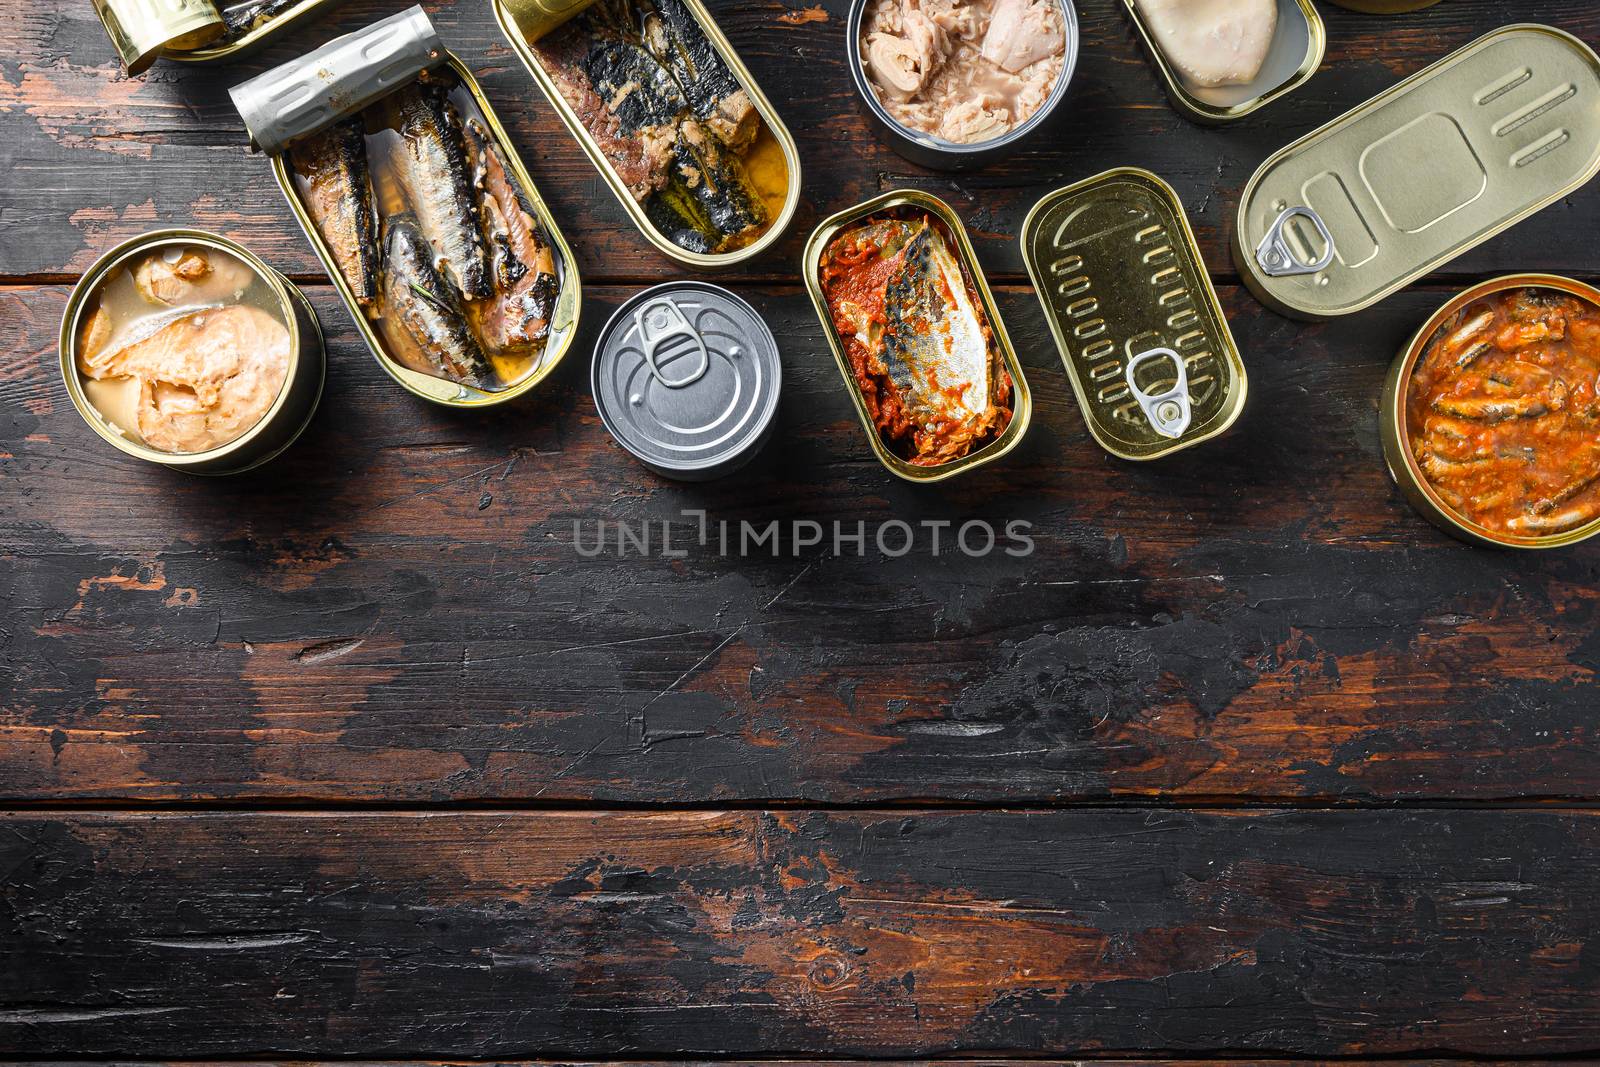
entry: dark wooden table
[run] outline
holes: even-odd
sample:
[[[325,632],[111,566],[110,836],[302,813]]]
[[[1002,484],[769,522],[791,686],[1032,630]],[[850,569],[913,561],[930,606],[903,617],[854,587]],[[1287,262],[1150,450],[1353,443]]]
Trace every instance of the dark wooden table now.
[[[1600,10],[1589,0],[1452,0],[1420,15],[1378,19],[1327,7],[1327,67],[1301,91],[1238,126],[1203,130],[1175,116],[1115,0],[1082,0],[1082,62],[1060,138],[976,175],[936,177],[892,156],[860,122],[841,61],[843,0],[714,2],[726,29],[798,137],[807,173],[802,209],[781,249],[728,280],[765,313],[782,343],[786,383],[779,440],[742,474],[705,486],[663,482],[622,454],[593,414],[585,351],[611,307],[640,285],[677,274],[638,237],[502,41],[483,2],[429,7],[446,40],[479,75],[577,249],[585,277],[584,339],[531,403],[483,415],[452,415],[401,394],[365,353],[224,94],[231,83],[400,5],[356,0],[243,62],[209,69],[162,63],[141,81],[121,77],[88,0],[41,0],[0,9],[0,936],[0,1057],[50,1059],[661,1059],[1093,1055],[1150,1059],[1553,1056],[1600,1052],[1600,636],[1600,543],[1546,555],[1490,553],[1450,541],[1411,512],[1382,470],[1375,411],[1383,371],[1420,319],[1466,281],[1517,268],[1600,277],[1600,186],[1582,191],[1368,313],[1320,327],[1268,314],[1239,287],[1225,243],[1237,192],[1265,154],[1495,26],[1536,18],[1600,40]],[[302,443],[258,474],[208,481],[135,464],[100,444],[70,407],[56,369],[56,325],[73,278],[112,242],[159,225],[196,225],[229,233],[302,282],[329,333],[329,393]],[[945,195],[971,225],[1037,396],[1033,430],[1010,459],[934,489],[897,483],[871,458],[793,268],[807,232],[831,210],[903,184]],[[1089,440],[1020,266],[1015,235],[1025,210],[1047,189],[1122,163],[1150,166],[1176,186],[1193,218],[1252,374],[1249,409],[1230,437],[1153,466],[1113,461]],[[1033,522],[1031,557],[781,551],[743,560],[692,544],[684,558],[576,552],[574,524],[654,519],[690,536],[693,509],[730,522]]]

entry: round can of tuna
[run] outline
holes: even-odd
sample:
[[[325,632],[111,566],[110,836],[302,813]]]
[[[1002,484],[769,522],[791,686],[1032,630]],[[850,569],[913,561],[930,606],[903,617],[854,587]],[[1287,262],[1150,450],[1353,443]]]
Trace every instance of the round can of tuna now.
[[[781,389],[782,370],[776,341],[763,319],[749,303],[722,287],[698,281],[664,283],[634,295],[617,309],[600,334],[592,367],[592,387],[598,414],[616,440],[650,469],[666,477],[691,481],[709,480],[730,473],[752,458],[772,433]]]

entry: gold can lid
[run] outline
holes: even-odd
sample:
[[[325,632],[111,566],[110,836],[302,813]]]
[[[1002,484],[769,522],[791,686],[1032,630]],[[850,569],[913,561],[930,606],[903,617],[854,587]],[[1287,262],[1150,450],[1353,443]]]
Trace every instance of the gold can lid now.
[[[1047,194],[1030,212],[1021,230],[1023,255],[1086,423],[1096,441],[1111,454],[1132,461],[1158,458],[1220,435],[1239,417],[1247,394],[1247,374],[1187,218],[1173,189],[1154,174],[1137,168],[1120,168]]]
[[[1296,317],[1324,319],[1360,311],[1581,186],[1600,170],[1600,58],[1579,39],[1551,27],[1514,24],[1465,47],[1271,156],[1255,174],[1240,197],[1234,249],[1245,281],[1269,306]]]
[[[97,12],[128,74],[140,75],[168,48],[183,50],[195,48],[214,41],[224,33],[225,23],[213,0],[95,0]]]
[[[525,41],[531,44],[593,5],[597,0],[498,0],[515,22]]]

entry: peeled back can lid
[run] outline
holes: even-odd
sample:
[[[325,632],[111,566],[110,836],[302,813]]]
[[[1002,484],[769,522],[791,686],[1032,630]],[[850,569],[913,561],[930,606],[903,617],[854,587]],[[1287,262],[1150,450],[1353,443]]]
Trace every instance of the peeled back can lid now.
[[[613,314],[598,339],[592,370],[592,386],[597,410],[604,424],[621,445],[656,473],[684,480],[707,480],[729,473],[754,456],[771,431],[781,390],[781,366],[776,340],[758,313],[744,300],[725,289],[702,281],[667,282],[634,295]]]

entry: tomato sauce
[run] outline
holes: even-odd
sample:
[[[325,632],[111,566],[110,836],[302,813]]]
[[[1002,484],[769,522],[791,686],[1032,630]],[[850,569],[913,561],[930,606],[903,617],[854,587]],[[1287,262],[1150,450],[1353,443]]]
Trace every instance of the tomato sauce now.
[[[1559,535],[1600,517],[1600,399],[1596,399],[1600,369],[1600,307],[1554,289],[1524,288],[1491,295],[1453,315],[1430,340],[1407,385],[1407,427],[1412,454],[1431,487],[1460,516],[1491,532],[1526,537]]]
[[[887,233],[874,217],[848,227],[832,240],[820,259],[820,282],[834,328],[842,343],[859,392],[877,430],[910,464],[935,467],[973,452],[1003,432],[1011,418],[1012,381],[997,350],[978,295],[968,278],[965,295],[978,316],[990,361],[988,401],[976,403],[969,395],[977,383],[967,381],[943,382],[929,375],[933,394],[944,398],[944,414],[918,421],[912,417],[882,357],[884,334],[899,328],[927,334],[931,324],[920,320],[892,322],[886,304],[888,285],[905,264],[899,249],[886,251],[882,242]],[[928,215],[916,219],[928,223],[949,243],[944,224]],[[955,302],[941,280],[942,303],[949,307]],[[978,415],[969,415],[962,409],[977,409]]]

